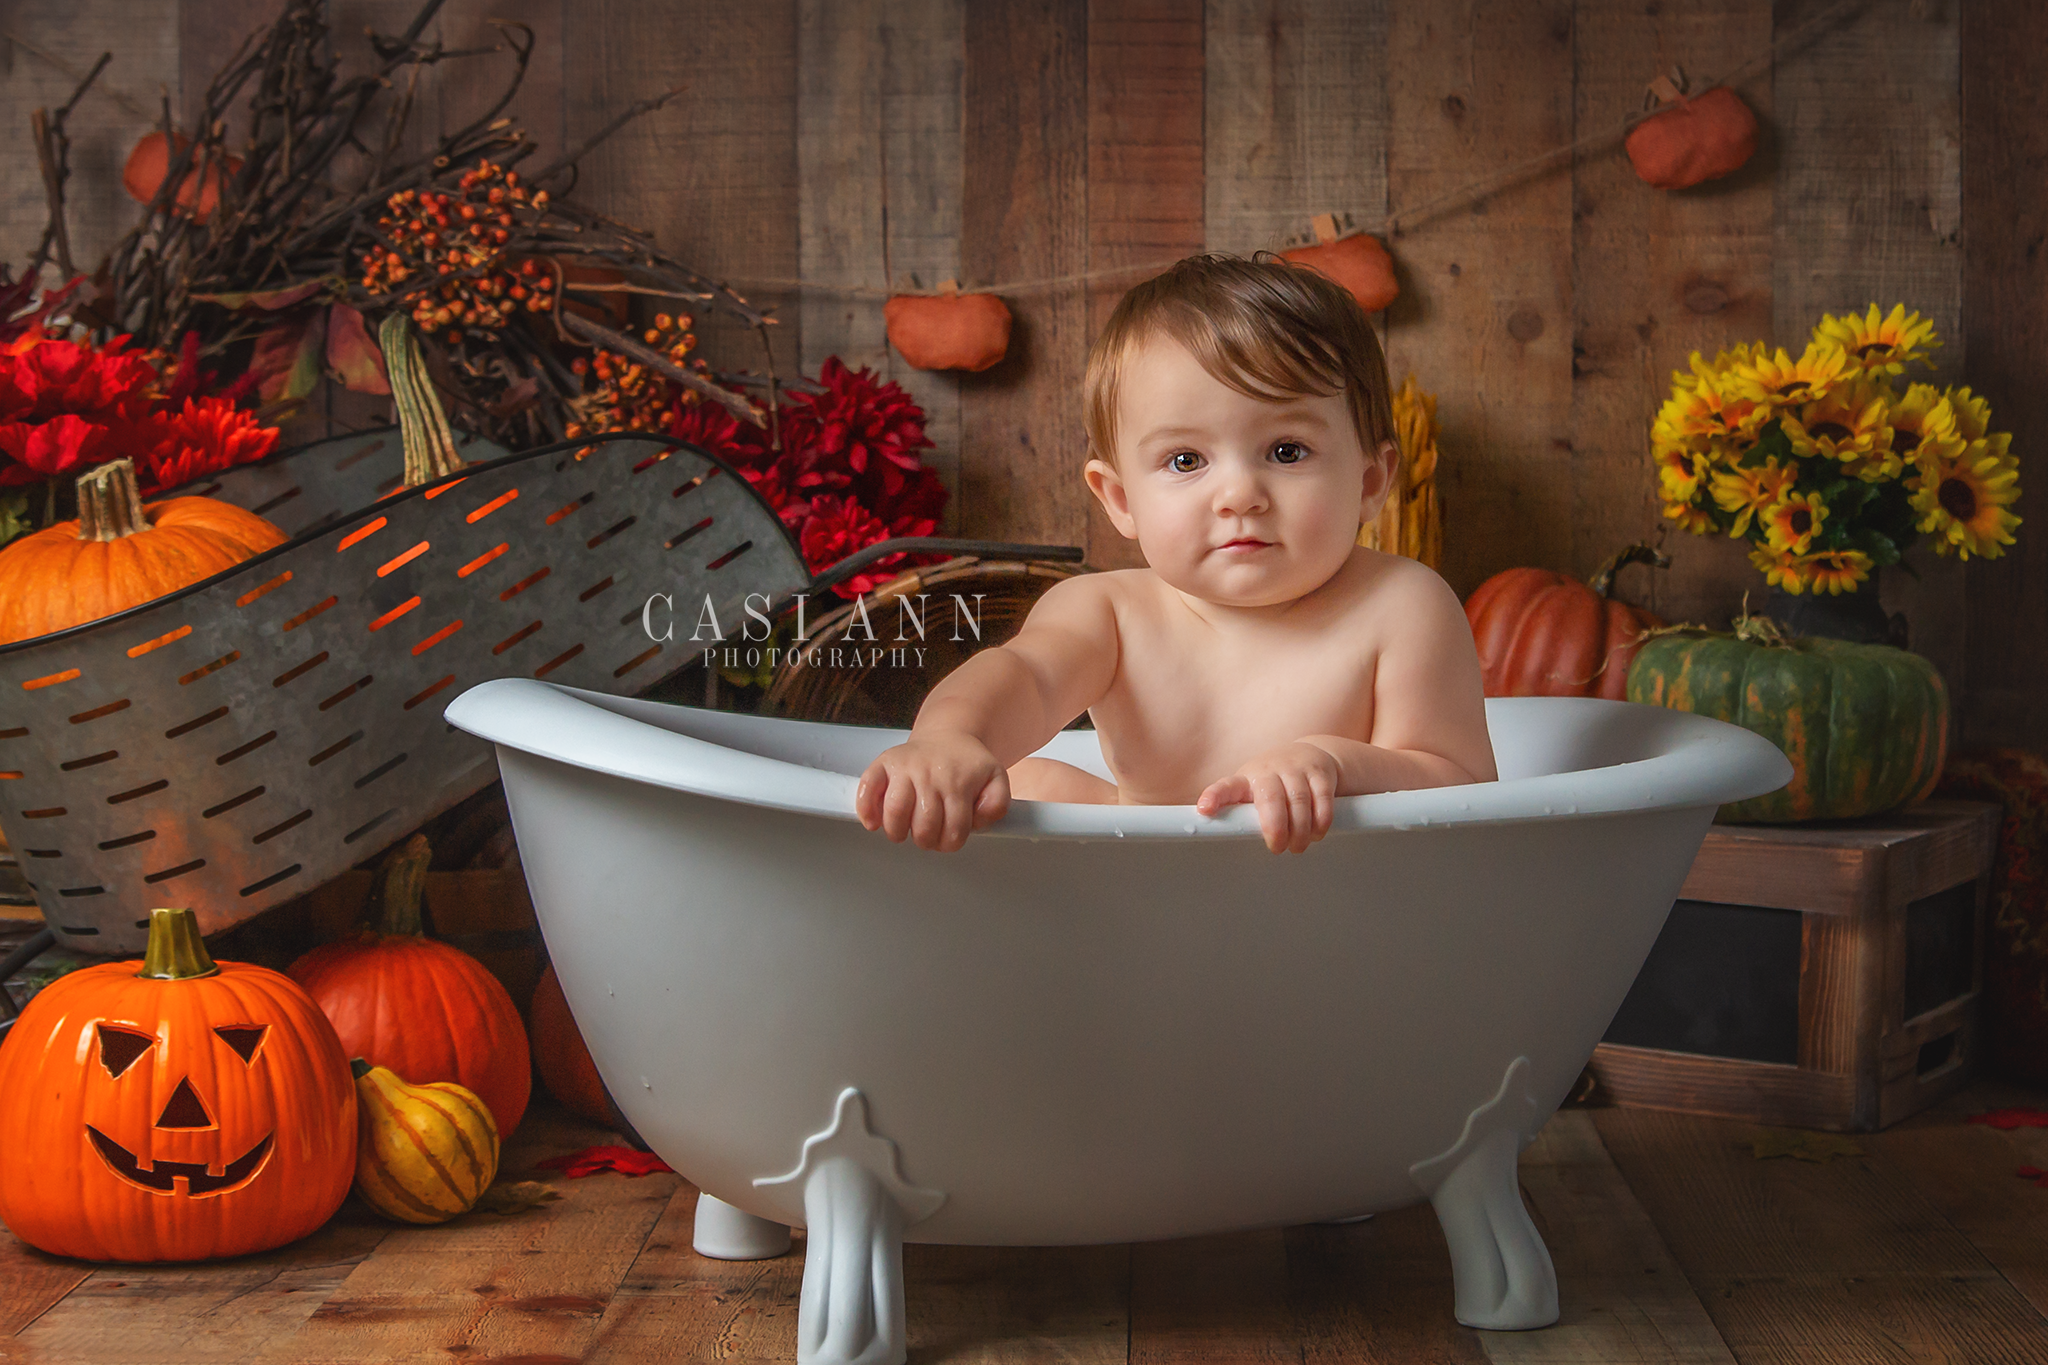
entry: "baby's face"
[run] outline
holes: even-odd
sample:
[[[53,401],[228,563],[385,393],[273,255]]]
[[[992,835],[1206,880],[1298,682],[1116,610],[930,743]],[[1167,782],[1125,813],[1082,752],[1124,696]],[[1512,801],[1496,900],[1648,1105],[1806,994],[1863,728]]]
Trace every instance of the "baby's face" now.
[[[1362,520],[1375,513],[1392,474],[1389,448],[1370,456],[1361,445],[1343,394],[1269,401],[1248,397],[1211,376],[1185,347],[1165,336],[1146,339],[1125,364],[1118,401],[1115,465],[1090,460],[1087,480],[1121,533],[1137,539],[1150,567],[1172,586],[1206,601],[1246,608],[1293,601],[1327,582],[1351,556]]]

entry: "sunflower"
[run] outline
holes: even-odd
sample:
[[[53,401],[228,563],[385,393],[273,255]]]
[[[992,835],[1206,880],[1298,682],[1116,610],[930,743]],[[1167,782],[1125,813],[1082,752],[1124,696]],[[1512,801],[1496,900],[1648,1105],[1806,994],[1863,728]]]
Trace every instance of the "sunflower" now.
[[[1676,503],[1666,502],[1662,508],[1662,515],[1685,531],[1701,535],[1709,534],[1713,530],[1712,517],[1705,509],[1683,502]]]
[[[1899,375],[1909,359],[1929,363],[1926,353],[1941,346],[1932,323],[1916,313],[1907,313],[1903,304],[1896,304],[1889,315],[1880,316],[1878,305],[1872,302],[1865,316],[1849,313],[1840,318],[1826,315],[1813,332],[1814,342],[1839,347],[1867,374]]]
[[[1873,563],[1869,555],[1857,550],[1832,550],[1805,557],[1802,567],[1810,576],[1810,587],[1816,595],[1824,591],[1834,594],[1857,591],[1859,585],[1868,579]]]
[[[2022,520],[2008,509],[2020,494],[2017,460],[2008,453],[2010,434],[2001,432],[1987,439],[1970,441],[1961,456],[1924,465],[1911,495],[1912,506],[1920,515],[1918,529],[1933,536],[1937,553],[1954,554],[1966,561],[1972,553],[1989,559],[2002,555],[2004,545],[2015,544],[2012,531]]]
[[[1944,395],[1953,410],[1957,433],[1967,442],[1982,439],[1987,435],[1991,416],[1989,403],[1977,396],[1966,386],[1950,387]]]
[[[1653,439],[1670,442],[1734,436],[1752,439],[1763,410],[1755,401],[1734,392],[1730,375],[1702,372],[1692,383],[1675,385],[1673,395],[1663,404],[1653,425]]]
[[[1805,555],[1828,516],[1828,507],[1818,492],[1803,494],[1793,492],[1764,510],[1760,516],[1768,545],[1774,550],[1795,555]]]
[[[1694,441],[1660,439],[1653,444],[1653,456],[1657,469],[1660,494],[1665,502],[1688,502],[1692,500],[1715,461],[1713,453],[1706,443]]]
[[[1752,517],[1759,516],[1789,493],[1796,474],[1794,469],[1781,465],[1776,458],[1769,458],[1760,466],[1738,466],[1714,471],[1711,476],[1711,490],[1716,506],[1736,517],[1729,532],[1731,537],[1742,537],[1748,530]]]
[[[1732,372],[1737,392],[1775,411],[1819,399],[1841,378],[1849,367],[1848,355],[1837,346],[1816,342],[1808,346],[1797,362],[1781,347],[1768,357],[1758,353],[1751,360],[1734,365]]]
[[[1884,386],[1857,379],[1832,388],[1816,400],[1784,411],[1781,426],[1795,454],[1807,457],[1819,456],[1858,466],[1881,465],[1880,473],[1861,473],[1868,480],[1897,475],[1901,463],[1891,455],[1886,417],[1889,395]]]
[[[1749,557],[1752,564],[1766,576],[1767,586],[1781,587],[1787,594],[1797,595],[1805,591],[1811,579],[1811,573],[1803,556],[1759,546],[1751,550]]]
[[[1887,414],[1887,421],[1891,429],[1890,450],[1903,464],[1909,463],[1917,465],[1931,460],[1952,459],[1961,454],[1965,443],[1958,431],[1955,411],[1948,399],[1928,384],[1912,384],[1904,395],[1893,402]]]

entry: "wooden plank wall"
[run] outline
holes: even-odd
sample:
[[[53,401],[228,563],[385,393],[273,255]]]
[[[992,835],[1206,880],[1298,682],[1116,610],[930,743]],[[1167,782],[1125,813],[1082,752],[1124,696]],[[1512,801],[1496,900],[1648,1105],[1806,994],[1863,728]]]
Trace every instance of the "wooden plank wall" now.
[[[1085,494],[1078,394],[1087,341],[1142,266],[1195,251],[1281,246],[1327,209],[1371,226],[1561,144],[1618,127],[1654,74],[1679,66],[1699,85],[1784,42],[1737,84],[1767,129],[1761,154],[1737,177],[1677,195],[1641,186],[1612,138],[1576,158],[1404,224],[1392,240],[1405,292],[1381,319],[1395,381],[1410,370],[1440,398],[1448,579],[1463,593],[1500,567],[1529,562],[1588,574],[1619,545],[1660,532],[1645,451],[1648,422],[1687,353],[1765,336],[1794,349],[1821,313],[1904,300],[1942,327],[1941,379],[1974,384],[2031,460],[2030,434],[2048,427],[2048,329],[2037,318],[2044,285],[2041,97],[2029,75],[2048,38],[2042,7],[2023,0],[1671,0],[1020,0],[996,7],[959,0],[762,0],[749,4],[449,0],[433,31],[453,47],[491,40],[491,17],[530,23],[541,46],[517,115],[548,143],[581,141],[627,103],[681,83],[689,93],[589,157],[578,194],[776,309],[775,364],[812,373],[832,354],[903,384],[928,408],[953,533],[1084,544],[1098,566],[1138,562]],[[2029,705],[2048,659],[2048,518],[2003,560],[1964,566],[1922,555],[1919,583],[1895,574],[1885,593],[1963,700],[1963,741],[2048,744],[2048,708]],[[268,0],[28,0],[7,11],[0,118],[15,129],[70,88],[48,59],[81,68],[112,49],[108,86],[183,109]],[[911,371],[885,345],[879,304],[888,289],[1049,279],[1062,283],[1005,291],[1017,320],[1011,358],[982,376]],[[1673,571],[1624,580],[1624,591],[1674,618],[1723,622],[1758,579],[1738,545],[1670,534]],[[113,176],[142,120],[97,97],[78,114],[78,254],[102,251],[126,213]],[[40,191],[25,136],[0,145],[0,255],[19,261],[41,231]],[[337,42],[403,26],[413,0],[333,0]],[[455,119],[487,94],[476,82],[434,79],[421,93],[428,119]],[[761,368],[758,341],[712,322],[703,349],[720,366]]]

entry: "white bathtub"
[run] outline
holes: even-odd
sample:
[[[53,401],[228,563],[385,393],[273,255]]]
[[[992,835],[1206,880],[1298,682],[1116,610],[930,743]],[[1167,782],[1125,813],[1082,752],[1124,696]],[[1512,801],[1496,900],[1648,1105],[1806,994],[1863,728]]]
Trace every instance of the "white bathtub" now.
[[[606,1084],[639,1134],[702,1192],[697,1246],[711,1255],[775,1254],[792,1224],[809,1228],[796,1357],[803,1362],[904,1360],[900,1243],[1047,1244],[1132,1241],[1324,1220],[1433,1201],[1453,1252],[1458,1319],[1476,1327],[1529,1328],[1556,1321],[1555,1273],[1516,1191],[1516,1156],[1565,1097],[1647,956],[1719,803],[1772,791],[1791,775],[1778,749],[1749,731],[1661,708],[1571,698],[1489,701],[1500,783],[1339,799],[1333,831],[1304,855],[1269,855],[1248,806],[1209,821],[1188,808],[1023,803],[952,855],[891,843],[853,816],[854,775],[903,732],[728,714],[607,697],[523,679],[474,687],[447,708],[448,720],[495,743],[531,892],[561,983]],[[1092,732],[1065,732],[1040,752],[1107,775]]]

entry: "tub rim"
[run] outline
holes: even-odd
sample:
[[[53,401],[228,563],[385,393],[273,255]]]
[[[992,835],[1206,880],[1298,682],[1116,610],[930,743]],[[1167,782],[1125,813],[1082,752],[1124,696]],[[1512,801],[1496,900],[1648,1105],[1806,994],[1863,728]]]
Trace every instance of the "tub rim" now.
[[[733,735],[785,726],[831,731],[878,729],[698,709],[603,694],[533,679],[500,678],[469,687],[444,709],[448,723],[504,748],[655,787],[857,824],[854,777],[677,732],[650,717],[684,710]],[[1490,721],[1541,709],[1584,724],[1595,710],[1623,707],[1639,713],[1640,740],[1655,750],[1647,757],[1610,765],[1468,785],[1338,797],[1331,832],[1461,826],[1716,806],[1777,790],[1793,777],[1792,764],[1774,744],[1749,730],[1703,716],[1648,705],[1588,698],[1514,697],[1486,699]],[[1191,806],[1109,806],[1014,799],[1004,819],[976,832],[975,837],[1146,839],[1169,838],[1261,838],[1255,808],[1241,804],[1210,818]]]

